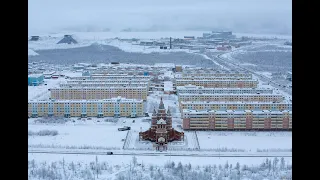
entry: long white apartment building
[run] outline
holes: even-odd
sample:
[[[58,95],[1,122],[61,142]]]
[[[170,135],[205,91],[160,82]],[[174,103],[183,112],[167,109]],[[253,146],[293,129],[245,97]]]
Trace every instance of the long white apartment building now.
[[[285,110],[283,111],[257,110],[259,111],[247,110],[238,111],[230,110],[221,111],[215,110],[203,110],[201,111],[184,109],[182,112],[183,125],[183,129],[188,130],[292,130],[292,111]]]
[[[248,72],[242,71],[235,71],[217,70],[193,70],[189,69],[191,70],[183,70],[182,75],[182,77],[201,77],[205,78],[212,77],[228,77],[241,78],[245,78],[252,79],[252,74]]]
[[[51,95],[51,99],[64,100],[69,100],[82,99],[86,100],[95,99],[107,99],[114,98],[120,96],[129,99],[138,99],[147,100],[148,91],[148,87],[147,86],[141,87],[124,87],[118,86],[116,87],[92,87],[70,88],[66,87],[62,88],[51,88],[50,91]]]
[[[184,101],[228,101],[233,102],[231,101],[251,102],[281,102],[285,100],[284,96],[283,96],[279,94],[201,94],[183,93],[179,93],[178,97],[179,101],[179,102]]]
[[[189,76],[185,77],[181,76],[176,77],[182,80],[189,80],[198,79],[215,80],[251,80],[252,78],[253,77],[247,76],[238,76],[240,77],[236,76]]]
[[[145,79],[149,80],[152,78],[149,76],[143,76],[135,75],[131,76],[125,75],[103,75],[99,76],[84,76],[70,77],[70,79],[75,80],[90,80],[107,79],[124,79],[128,80],[137,79]]]
[[[190,80],[185,80],[180,78],[176,78],[176,86],[183,86],[191,84],[192,85],[207,87],[218,88],[257,88],[258,82],[257,80],[217,80],[207,79],[197,78]]]
[[[183,109],[204,110],[268,110],[275,111],[280,110],[278,111],[288,110],[292,110],[292,103],[286,100],[285,100],[281,102],[256,102],[250,101],[252,102],[232,101],[181,101],[180,103],[180,107],[181,113]]]
[[[271,94],[273,93],[273,89],[261,88],[206,88],[202,86],[191,85],[189,84],[190,85],[181,86],[177,86],[177,94],[183,93],[198,94],[202,93],[205,94]]]
[[[114,82],[110,83],[109,82],[103,83],[81,83],[83,82],[77,83],[71,83],[70,82],[66,83],[60,84],[60,87],[64,88],[65,87],[79,87],[77,88],[84,87],[119,87],[117,86],[126,87],[149,87],[149,83],[147,82],[135,82],[129,83],[131,82],[125,83],[118,83]]]
[[[128,116],[132,117],[143,116],[144,105],[143,100],[127,99],[119,97],[115,98],[99,100],[60,100],[38,101],[28,101],[28,117],[41,117],[46,116],[67,117],[106,117],[110,116],[115,117],[128,117]]]

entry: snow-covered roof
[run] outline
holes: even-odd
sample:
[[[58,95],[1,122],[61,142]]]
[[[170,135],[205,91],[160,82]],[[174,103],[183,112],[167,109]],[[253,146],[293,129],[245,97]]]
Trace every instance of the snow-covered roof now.
[[[128,99],[119,97],[115,98],[108,99],[90,100],[53,100],[55,99],[47,100],[28,100],[28,103],[47,103],[51,102],[58,103],[91,103],[101,103],[112,102],[129,103],[143,103],[143,100],[132,99]]]
[[[173,85],[172,81],[164,81],[164,91],[173,91]]]
[[[166,124],[166,121],[161,118],[161,119],[157,121],[157,124]]]
[[[42,74],[32,74],[28,75],[28,77],[33,78],[38,78],[44,75]]]
[[[262,104],[260,105],[265,104],[275,104],[279,105],[281,104],[288,105],[292,105],[292,103],[286,100],[281,101],[283,102],[261,102],[251,101],[247,102],[237,101],[181,101],[181,104],[205,104],[203,105],[207,104],[211,104],[209,105],[214,104]]]
[[[266,114],[264,113],[271,114],[275,114],[292,113],[292,111],[290,110],[285,110],[281,111],[275,110],[276,111],[270,110],[222,110],[224,111],[218,110],[200,110],[186,109],[182,109],[183,113],[192,114],[207,114],[211,113],[224,114],[229,114],[227,113],[236,114],[244,114],[249,112],[255,114]]]
[[[129,86],[125,87],[121,86],[109,87],[103,86],[105,87],[101,86],[103,87],[80,87],[82,88],[76,87],[69,87],[53,88],[49,90],[99,90],[103,89],[101,90],[117,89],[125,89],[123,88],[128,89],[148,89],[148,87],[146,86],[141,86],[135,87]]]
[[[181,97],[192,96],[190,97],[195,96],[214,96],[212,97],[219,96],[256,96],[267,97],[265,96],[270,97],[283,97],[282,95],[278,94],[255,94],[257,93],[253,94],[232,94],[228,93],[222,94],[223,93],[219,94],[212,94],[206,93],[208,94],[202,93],[204,94],[187,93],[179,93],[179,95],[177,96]]]

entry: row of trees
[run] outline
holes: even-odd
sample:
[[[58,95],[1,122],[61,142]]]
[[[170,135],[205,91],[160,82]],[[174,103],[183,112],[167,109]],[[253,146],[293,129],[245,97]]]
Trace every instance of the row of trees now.
[[[92,162],[86,163],[78,162],[76,163],[72,161],[67,163],[63,158],[61,161],[48,163],[46,162],[39,163],[34,160],[28,161],[28,179],[48,180],[77,179],[95,180],[96,179],[113,179],[110,177],[115,177],[116,180],[196,180],[227,180],[250,179],[255,180],[270,179],[268,180],[292,179],[292,168],[291,164],[286,163],[284,158],[280,158],[266,159],[259,165],[254,166],[242,165],[238,162],[235,164],[231,164],[227,162],[224,164],[216,164],[201,166],[195,166],[190,163],[184,164],[180,162],[176,163],[172,161],[168,161],[162,166],[151,164],[147,166],[141,161],[135,157],[133,157],[129,164],[115,165],[111,165],[106,162],[101,162],[96,155],[96,157]]]

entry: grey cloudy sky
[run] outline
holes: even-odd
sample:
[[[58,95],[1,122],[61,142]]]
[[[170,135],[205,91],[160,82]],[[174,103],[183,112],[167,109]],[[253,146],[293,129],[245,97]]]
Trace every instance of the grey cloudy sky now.
[[[291,34],[292,28],[292,4],[291,0],[161,0],[157,1],[151,0],[28,0],[28,15],[29,33],[50,32],[58,32],[63,30],[86,31],[99,31],[109,29],[112,31],[118,31],[129,28],[133,30],[146,31],[164,31],[187,30],[202,30],[207,31],[213,29],[225,29],[245,33],[272,33]]]

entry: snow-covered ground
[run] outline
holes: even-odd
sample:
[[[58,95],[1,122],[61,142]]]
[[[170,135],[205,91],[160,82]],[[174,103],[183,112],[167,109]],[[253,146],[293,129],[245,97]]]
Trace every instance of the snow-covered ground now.
[[[235,164],[238,162],[242,164],[245,164],[249,166],[254,165],[261,165],[262,161],[266,159],[265,157],[253,157],[255,158],[249,157],[225,157],[221,158],[217,157],[190,157],[168,156],[136,156],[138,163],[150,164],[154,164],[163,165],[169,161],[173,161],[176,163],[180,162],[184,164],[190,163],[194,166],[201,165],[199,166],[205,165],[220,164],[224,165],[227,162],[231,164]],[[28,157],[29,161],[34,159],[38,161],[45,161],[49,163],[56,161],[59,161],[63,159],[67,162],[73,161],[75,163],[87,163],[95,160],[96,155],[80,155],[66,154],[68,155],[62,154],[50,154],[32,153],[28,153]],[[132,159],[132,156],[124,155],[104,156],[106,155],[97,155],[99,161],[105,161],[113,165],[118,165],[129,164]],[[292,158],[286,156],[285,159],[290,165],[292,162]]]
[[[292,132],[226,132],[228,131],[221,132],[217,132],[213,131],[209,132],[205,131],[197,131],[197,135],[199,140],[200,149],[223,148],[223,147],[230,148],[234,148],[243,149],[247,151],[256,152],[257,149],[292,149]]]
[[[41,124],[37,124],[29,123],[28,128],[29,131],[37,132],[43,130],[54,130],[58,131],[58,135],[54,136],[28,136],[28,145],[37,145],[41,144],[43,145],[64,146],[75,146],[79,147],[86,146],[94,146],[114,148],[122,148],[124,142],[122,140],[126,135],[126,131],[118,131],[118,128],[123,126],[108,122],[95,122],[95,120],[88,120],[84,122],[80,120],[75,120],[75,123],[72,122],[64,124],[47,124],[49,125]],[[104,119],[99,119],[102,121]]]
[[[48,91],[48,89],[56,87],[59,87],[59,84],[66,81],[66,79],[62,77],[61,79],[61,77],[57,79],[44,79],[44,83],[43,83],[38,86],[28,86],[28,100],[48,100],[50,96],[50,91]],[[46,84],[48,85],[45,85]]]
[[[32,56],[39,55],[39,54],[32,50],[33,49],[28,49],[28,55]]]
[[[262,72],[256,71],[255,73],[265,76],[268,78],[272,78],[272,73],[270,72]],[[255,66],[256,66],[256,65],[255,64]]]

